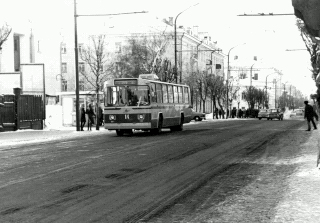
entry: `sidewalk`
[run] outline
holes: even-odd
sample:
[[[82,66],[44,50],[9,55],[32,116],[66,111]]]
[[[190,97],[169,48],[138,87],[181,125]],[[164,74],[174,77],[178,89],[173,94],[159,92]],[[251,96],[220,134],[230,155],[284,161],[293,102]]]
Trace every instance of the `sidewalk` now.
[[[297,146],[301,148],[299,156],[290,161],[298,164],[298,168],[287,180],[289,188],[283,196],[283,198],[276,208],[277,212],[275,217],[274,222],[301,222],[316,223],[320,222],[320,199],[319,195],[320,185],[319,153],[320,149],[320,130],[310,131],[311,135],[307,142]]]
[[[28,129],[9,132],[0,132],[0,148],[9,147],[7,146],[14,147],[15,145],[19,145],[29,143],[43,142],[47,141],[60,139],[65,138],[82,137],[87,135],[98,134],[113,134],[102,126],[98,131],[94,125],[91,131],[88,131],[86,127],[84,131],[76,131],[76,127],[66,127],[50,128],[46,128],[43,130],[32,130]]]

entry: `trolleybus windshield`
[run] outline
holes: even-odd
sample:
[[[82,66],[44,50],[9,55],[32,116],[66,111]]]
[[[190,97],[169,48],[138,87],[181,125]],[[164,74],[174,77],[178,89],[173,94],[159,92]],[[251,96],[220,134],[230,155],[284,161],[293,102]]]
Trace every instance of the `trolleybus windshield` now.
[[[149,87],[147,86],[134,85],[130,85],[128,86],[109,86],[106,88],[105,103],[107,107],[131,106],[139,106],[148,105],[150,104],[149,95]]]

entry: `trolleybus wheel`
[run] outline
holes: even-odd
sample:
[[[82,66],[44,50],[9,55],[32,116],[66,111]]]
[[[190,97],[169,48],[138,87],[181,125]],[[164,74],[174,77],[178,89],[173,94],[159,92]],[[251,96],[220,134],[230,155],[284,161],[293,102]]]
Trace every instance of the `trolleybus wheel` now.
[[[118,136],[123,136],[124,132],[123,130],[116,130],[117,137]]]
[[[163,120],[161,115],[159,118],[158,127],[154,129],[151,130],[151,133],[156,134],[158,134],[162,132]]]
[[[184,118],[182,115],[181,119],[180,124],[176,126],[171,127],[170,130],[173,131],[182,131],[183,129]]]

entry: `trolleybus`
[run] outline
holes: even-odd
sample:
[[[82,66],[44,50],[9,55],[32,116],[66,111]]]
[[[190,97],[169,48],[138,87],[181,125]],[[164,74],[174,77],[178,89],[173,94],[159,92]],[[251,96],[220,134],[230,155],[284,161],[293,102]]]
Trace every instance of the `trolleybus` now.
[[[173,131],[183,131],[183,123],[189,123],[192,117],[191,116],[190,91],[189,86],[158,81],[153,76],[155,75],[140,75],[139,78],[117,78],[108,80],[104,84],[104,125],[107,130],[116,130],[117,135],[121,136],[125,133],[132,134],[132,130],[137,130],[150,131],[154,133],[158,133],[161,132],[162,128],[169,128]]]

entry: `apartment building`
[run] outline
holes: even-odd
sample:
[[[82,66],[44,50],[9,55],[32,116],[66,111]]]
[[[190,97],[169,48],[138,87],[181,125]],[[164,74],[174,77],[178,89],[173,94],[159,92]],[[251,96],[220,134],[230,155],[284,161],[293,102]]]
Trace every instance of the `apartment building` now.
[[[2,49],[0,53],[0,76],[1,80],[0,93],[2,94],[13,93],[11,88],[19,87],[26,91],[38,90],[40,84],[44,86],[41,87],[47,95],[55,95],[59,88],[60,85],[58,76],[60,73],[59,47],[60,35],[52,32],[43,33],[40,29],[35,29],[27,23],[26,24],[21,21],[20,26],[12,27],[12,31],[7,40],[2,46]],[[43,74],[44,81],[39,82],[39,71]],[[26,73],[28,70],[28,79],[26,79]],[[28,69],[22,69],[27,66],[28,64]],[[32,72],[34,72],[34,77],[31,76]]]

